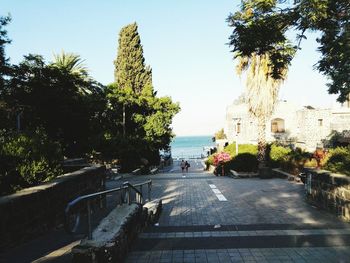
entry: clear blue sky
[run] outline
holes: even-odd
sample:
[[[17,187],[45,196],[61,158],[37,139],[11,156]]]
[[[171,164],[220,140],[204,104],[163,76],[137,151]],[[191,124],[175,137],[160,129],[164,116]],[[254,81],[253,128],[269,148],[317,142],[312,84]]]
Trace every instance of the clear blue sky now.
[[[138,23],[146,61],[153,69],[153,84],[159,95],[168,95],[181,104],[182,111],[174,119],[173,127],[176,135],[210,135],[220,128],[224,126],[225,112],[226,106],[244,91],[243,84],[235,73],[234,62],[227,43],[231,30],[225,21],[230,12],[237,10],[240,0],[178,0],[174,1],[154,0],[62,0],[58,1],[38,0],[1,0],[0,15],[11,14],[13,20],[8,27],[9,36],[13,43],[7,47],[6,51],[13,64],[22,60],[22,56],[29,53],[41,54],[50,62],[53,53],[58,53],[63,50],[81,55],[94,78],[105,85],[113,82],[113,61],[116,57],[118,33],[122,27],[135,21]],[[312,68],[320,55],[316,52],[315,35],[310,35],[309,40],[303,43],[304,48],[297,56],[293,62],[287,82],[281,88],[280,97],[301,104],[328,107],[334,104],[336,97],[328,95],[325,79]]]

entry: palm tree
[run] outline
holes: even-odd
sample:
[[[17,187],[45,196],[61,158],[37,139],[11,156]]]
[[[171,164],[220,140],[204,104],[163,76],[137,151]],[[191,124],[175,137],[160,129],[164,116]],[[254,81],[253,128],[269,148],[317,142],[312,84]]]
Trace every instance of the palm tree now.
[[[88,70],[84,63],[86,61],[81,59],[80,55],[72,53],[67,53],[62,50],[61,54],[54,54],[54,62],[51,63],[51,66],[55,67],[67,73],[76,78],[79,82],[77,85],[79,92],[83,94],[91,94],[93,89],[97,85],[90,85],[95,83],[94,82],[88,73]],[[84,85],[88,83],[90,84],[88,85]]]
[[[61,54],[54,54],[54,61],[51,65],[56,67],[62,70],[64,70],[76,76],[83,78],[83,79],[88,78],[88,71],[84,64],[85,61],[81,59],[80,55],[72,53],[67,53],[63,51],[62,50]]]
[[[271,76],[272,68],[270,59],[268,54],[258,54],[254,53],[250,56],[239,57],[239,62],[237,66],[237,73],[241,76],[245,70],[246,74],[246,80],[245,87],[246,85],[245,100],[248,105],[248,109],[250,114],[258,120],[258,159],[260,168],[265,166],[266,140],[266,121],[273,113],[278,97],[279,89],[286,76],[287,68],[284,68],[281,73],[281,78],[275,79]]]

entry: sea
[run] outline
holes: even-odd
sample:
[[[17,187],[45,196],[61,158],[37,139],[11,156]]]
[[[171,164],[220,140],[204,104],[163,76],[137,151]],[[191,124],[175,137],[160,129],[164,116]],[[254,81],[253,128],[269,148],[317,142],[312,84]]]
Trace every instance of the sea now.
[[[207,152],[210,147],[214,147],[216,145],[215,144],[212,140],[212,136],[176,136],[173,140],[171,144],[171,149],[172,157],[176,159],[177,158],[189,159],[190,158],[199,158],[202,156],[207,156]]]

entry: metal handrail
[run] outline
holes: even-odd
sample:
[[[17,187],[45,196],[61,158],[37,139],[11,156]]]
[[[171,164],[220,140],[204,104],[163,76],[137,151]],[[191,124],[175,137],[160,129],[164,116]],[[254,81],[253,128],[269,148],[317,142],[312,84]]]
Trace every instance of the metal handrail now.
[[[147,184],[148,188],[148,200],[151,201],[151,192],[152,180],[148,180],[148,181],[141,183],[133,185],[128,182],[124,182],[122,187],[120,187],[94,193],[80,196],[76,198],[67,204],[65,211],[64,225],[67,232],[71,233],[75,232],[80,222],[80,215],[79,213],[75,219],[74,227],[73,225],[72,229],[69,225],[69,218],[72,212],[72,208],[83,201],[86,201],[87,212],[88,234],[88,239],[92,239],[91,213],[91,200],[97,197],[105,196],[107,194],[120,191],[124,191],[124,194],[127,194],[127,202],[129,205],[132,203],[130,195],[130,188],[136,192],[136,203],[143,204],[143,200],[142,186]],[[122,197],[122,203],[125,203],[125,198]],[[139,190],[135,187],[140,187],[140,190]]]
[[[150,180],[146,182],[133,185],[128,182],[124,182],[123,185],[124,186],[127,188],[128,187],[132,189],[136,192],[137,196],[136,201],[137,202],[142,204],[143,202],[142,186],[146,184],[148,185],[148,200],[151,200],[151,191],[152,181]],[[131,199],[129,198],[130,194],[128,191],[128,204],[131,204]],[[139,190],[135,187],[140,187],[140,190]]]

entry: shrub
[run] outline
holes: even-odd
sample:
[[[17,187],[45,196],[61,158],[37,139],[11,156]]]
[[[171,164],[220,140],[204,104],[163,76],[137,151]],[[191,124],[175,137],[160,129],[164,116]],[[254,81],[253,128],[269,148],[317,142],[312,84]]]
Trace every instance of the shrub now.
[[[220,152],[220,153],[214,155],[214,165],[217,166],[219,164],[227,162],[231,160],[231,157],[229,153],[224,152]]]
[[[249,153],[241,153],[236,156],[230,161],[227,164],[225,168],[226,169],[231,169],[240,172],[253,172],[257,171],[258,167],[258,161],[256,155]]]
[[[296,150],[291,150],[286,157],[281,163],[281,168],[285,171],[296,175],[301,172],[304,167],[306,162],[310,160],[311,156],[310,153],[307,152],[299,148],[294,149]]]
[[[311,168],[317,167],[317,163],[316,159],[312,158],[311,160],[307,160],[304,165],[304,167],[313,167]]]
[[[340,173],[348,175],[350,175],[350,148],[340,147],[336,147],[338,148],[331,149],[327,155],[324,168],[328,170],[336,173]]]
[[[270,155],[270,159],[274,161],[281,161],[285,160],[286,157],[292,150],[289,148],[272,144],[271,147]]]
[[[205,162],[207,169],[208,169],[210,165],[214,165],[214,155],[216,154],[213,154],[209,156]]]
[[[42,130],[38,130],[34,132],[23,134],[16,134],[8,136],[2,136],[0,142],[0,163],[2,164],[0,168],[0,194],[9,194],[23,188],[36,185],[49,180],[61,174],[62,173],[61,164],[63,157],[59,146],[56,142],[51,142]]]
[[[268,154],[267,159],[268,165],[271,167],[277,167],[281,166],[281,163],[286,161],[288,159],[288,155],[290,154],[292,150],[289,148],[281,146],[274,144],[272,144],[268,146],[267,153]]]
[[[247,144],[239,144],[238,147],[238,152],[239,154],[244,153],[249,153],[255,155],[257,154],[258,148],[257,150],[257,145]],[[224,148],[224,152],[226,152],[230,154],[231,156],[235,156],[236,154],[236,144],[234,143],[232,143],[230,144]]]

